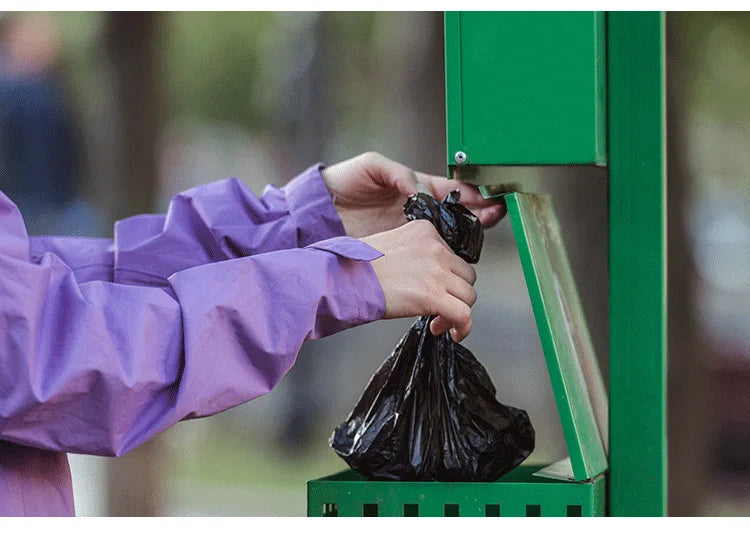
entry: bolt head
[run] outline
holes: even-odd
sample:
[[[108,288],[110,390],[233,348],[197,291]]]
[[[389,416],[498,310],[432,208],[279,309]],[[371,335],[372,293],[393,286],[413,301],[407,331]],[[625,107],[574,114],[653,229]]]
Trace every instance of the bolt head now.
[[[466,153],[462,151],[457,151],[454,156],[454,159],[457,164],[465,164],[468,159],[468,157]]]

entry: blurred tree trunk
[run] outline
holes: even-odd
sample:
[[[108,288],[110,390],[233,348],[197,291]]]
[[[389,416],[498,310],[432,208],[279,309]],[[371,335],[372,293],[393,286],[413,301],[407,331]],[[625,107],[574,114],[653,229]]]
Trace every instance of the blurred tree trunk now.
[[[668,315],[668,481],[669,486],[668,511],[670,516],[698,516],[706,488],[706,432],[708,428],[707,377],[704,365],[709,350],[702,342],[697,328],[695,291],[697,276],[686,232],[687,224],[685,220],[691,181],[687,163],[686,120],[689,104],[686,98],[687,69],[685,53],[680,44],[680,14],[668,13],[666,33],[667,49],[667,156]]]
[[[161,17],[160,13],[114,12],[107,15],[104,36],[108,65],[112,82],[114,108],[112,112],[114,181],[109,192],[110,220],[116,220],[135,214],[152,212],[155,206],[158,181],[159,106],[161,95],[159,61],[161,54],[157,39]],[[152,516],[160,513],[160,473],[161,439],[156,438],[123,457],[111,461],[109,480],[109,514],[113,516]]]
[[[387,40],[389,46],[384,46],[384,55],[379,58],[380,79],[388,92],[389,112],[395,118],[392,136],[398,140],[398,147],[390,157],[402,161],[414,169],[444,176],[446,172],[445,107],[445,73],[443,12],[419,12],[415,13],[380,13],[381,37]],[[395,42],[402,46],[392,46]]]
[[[278,99],[279,104],[285,103],[277,109],[275,120],[278,139],[284,140],[280,148],[279,160],[283,178],[290,178],[308,166],[323,159],[332,130],[333,113],[330,95],[332,88],[330,83],[335,67],[335,55],[331,54],[331,41],[336,39],[333,26],[334,13],[322,12],[308,15],[296,30],[287,62],[288,76],[283,92]]]
[[[282,177],[290,178],[312,164],[324,160],[333,130],[334,111],[332,105],[330,82],[337,68],[335,64],[336,54],[331,54],[331,44],[337,39],[333,19],[335,15],[327,11],[309,15],[295,34],[291,59],[288,63],[288,78],[278,103],[287,103],[278,110],[276,138],[282,140],[278,161]],[[320,350],[322,343],[307,343],[302,346],[294,366],[287,375],[286,380],[291,394],[284,402],[285,407],[278,439],[291,454],[307,447],[312,438],[313,431],[318,428],[324,401],[318,387],[311,379],[316,377],[316,372],[328,356]]]
[[[408,78],[409,101],[411,105],[410,120],[406,126],[410,131],[410,138],[416,158],[413,165],[417,169],[439,175],[446,175],[446,141],[445,136],[446,114],[445,91],[444,12],[425,12],[417,14],[417,31],[425,34],[419,53],[406,69],[405,75],[409,72],[413,75]]]
[[[161,14],[153,12],[116,12],[108,14],[104,35],[106,51],[114,80],[115,125],[117,141],[115,163],[117,171],[116,183],[111,195],[116,199],[114,217],[118,219],[138,213],[154,211],[158,181],[158,149],[161,101],[161,73],[160,68],[161,50],[157,43]]]

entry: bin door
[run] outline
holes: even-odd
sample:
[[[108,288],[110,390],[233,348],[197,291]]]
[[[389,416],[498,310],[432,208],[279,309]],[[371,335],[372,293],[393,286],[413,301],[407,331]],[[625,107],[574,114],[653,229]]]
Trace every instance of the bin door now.
[[[605,29],[604,14],[599,12],[446,12],[445,17],[445,32],[448,165],[543,165],[566,164],[604,165],[606,161],[606,124]]]
[[[604,384],[596,358],[556,217],[549,196],[517,193],[511,193],[504,197],[508,209],[531,302],[568,450],[574,479],[581,481],[590,479],[607,470],[608,422],[608,405]],[[549,468],[564,473],[565,461]]]

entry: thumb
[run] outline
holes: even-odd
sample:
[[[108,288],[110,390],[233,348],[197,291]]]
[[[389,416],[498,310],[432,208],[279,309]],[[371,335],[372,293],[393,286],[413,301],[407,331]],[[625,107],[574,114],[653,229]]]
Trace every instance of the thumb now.
[[[373,158],[373,162],[377,175],[381,176],[384,183],[394,187],[402,196],[408,196],[417,193],[419,184],[415,172],[409,167],[381,156],[377,154],[377,158]]]
[[[394,177],[394,183],[400,194],[404,196],[409,196],[418,193],[419,189],[419,184],[416,178],[416,176],[413,170],[407,168]]]

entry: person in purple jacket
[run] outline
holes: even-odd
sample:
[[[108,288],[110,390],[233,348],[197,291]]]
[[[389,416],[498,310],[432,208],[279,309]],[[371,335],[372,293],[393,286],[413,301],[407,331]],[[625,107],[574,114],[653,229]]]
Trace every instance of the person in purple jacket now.
[[[458,186],[462,200],[489,227],[504,215],[504,206],[483,199],[474,187],[417,172],[374,153],[368,153],[330,167],[312,166],[281,189],[269,185],[259,199],[241,182],[233,178],[189,190],[174,197],[166,215],[139,215],[115,223],[114,238],[28,237],[21,214],[11,200],[0,192],[0,515],[75,515],[67,452],[119,457],[181,420],[212,415],[269,392],[290,368],[303,342],[382,318],[437,315],[431,327],[435,334],[448,330],[461,341],[471,330],[471,307],[476,299],[474,269],[451,252],[428,221],[406,222],[401,205],[421,182],[438,198]]]

